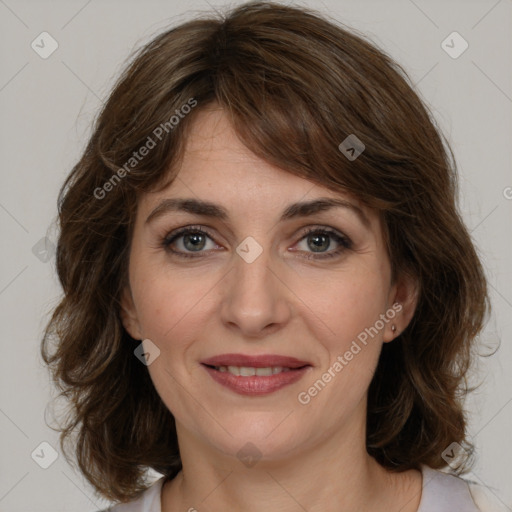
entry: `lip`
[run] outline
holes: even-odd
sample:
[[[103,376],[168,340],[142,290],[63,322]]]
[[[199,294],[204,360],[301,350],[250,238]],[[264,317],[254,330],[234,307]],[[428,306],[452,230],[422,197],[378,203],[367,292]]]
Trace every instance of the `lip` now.
[[[216,356],[210,358],[202,361],[202,365],[217,366],[241,366],[259,368],[276,366],[280,366],[295,369],[305,366],[312,366],[309,362],[300,360],[296,358],[287,356],[267,354],[254,356],[252,355],[230,353]]]
[[[307,366],[276,374],[269,376],[251,376],[247,377],[237,376],[227,372],[221,372],[209,366],[203,365],[206,370],[215,381],[229,389],[239,394],[253,396],[270,394],[284,387],[292,384],[300,380],[311,367]]]
[[[242,395],[251,396],[266,395],[274,392],[298,381],[312,368],[311,364],[293,357],[269,354],[256,356],[241,354],[223,354],[202,361],[202,365],[212,378],[217,382],[230,390]],[[242,366],[258,368],[279,366],[289,368],[291,370],[268,376],[237,376],[227,372],[221,372],[212,366]]]

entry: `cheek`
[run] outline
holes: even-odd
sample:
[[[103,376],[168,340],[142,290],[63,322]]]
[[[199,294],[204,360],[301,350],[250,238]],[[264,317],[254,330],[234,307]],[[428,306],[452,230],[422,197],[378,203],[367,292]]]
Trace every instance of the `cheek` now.
[[[163,266],[158,267],[145,267],[144,275],[137,276],[134,271],[133,295],[136,299],[136,305],[144,336],[152,341],[160,350],[159,356],[148,368],[149,374],[158,393],[171,412],[185,418],[202,414],[194,409],[195,400],[190,400],[189,393],[183,393],[183,386],[189,383],[197,371],[196,364],[197,341],[205,338],[205,323],[212,314],[212,287],[218,280],[199,275],[184,274],[174,269],[172,274]]]
[[[310,327],[314,337],[322,345],[324,353],[321,364],[316,375],[306,382],[301,390],[310,401],[310,412],[323,417],[322,411],[331,410],[328,420],[322,419],[327,427],[334,427],[361,403],[368,389],[377,365],[382,345],[383,330],[381,324],[376,325],[386,308],[386,294],[385,281],[380,278],[376,279],[374,274],[366,274],[366,280],[356,273],[347,274],[342,277],[332,280],[322,296],[317,290],[314,295],[310,296],[314,304],[311,308],[316,314],[309,313]],[[336,408],[332,408],[333,404],[337,404]]]
[[[303,311],[316,326],[317,333],[321,339],[330,339],[329,344],[337,348],[342,348],[364,330],[374,325],[386,308],[387,304],[388,285],[385,274],[369,270],[365,266],[360,269],[354,269],[350,271],[331,274],[329,278],[308,284],[303,283],[301,295],[307,298]]]
[[[201,272],[197,274],[178,270],[160,259],[139,256],[132,259],[130,270],[130,281],[138,317],[145,337],[152,339],[163,341],[170,336],[176,339],[174,332],[184,324],[193,325],[193,318],[200,310],[212,286],[212,277]]]

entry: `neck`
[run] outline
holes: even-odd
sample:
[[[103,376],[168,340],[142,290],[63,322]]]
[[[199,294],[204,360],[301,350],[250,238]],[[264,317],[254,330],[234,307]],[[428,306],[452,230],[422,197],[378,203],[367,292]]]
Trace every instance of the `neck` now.
[[[269,459],[264,456],[252,465],[243,463],[236,457],[226,455],[199,440],[177,425],[183,469],[174,480],[166,483],[162,496],[162,512],[170,512],[174,510],[195,511],[242,510],[246,512],[259,512],[264,504],[266,512],[295,512],[338,512],[342,510],[369,510],[377,512],[397,509],[406,512],[417,510],[421,494],[421,476],[417,470],[399,474],[388,472],[366,453],[364,425],[354,425],[354,432],[360,434],[327,436],[320,441],[305,448],[301,446],[276,459]]]

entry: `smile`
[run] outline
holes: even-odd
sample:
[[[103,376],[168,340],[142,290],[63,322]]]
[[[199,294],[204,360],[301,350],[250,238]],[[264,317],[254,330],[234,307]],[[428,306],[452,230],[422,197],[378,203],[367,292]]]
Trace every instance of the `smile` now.
[[[287,372],[291,370],[290,368],[278,366],[270,367],[263,367],[261,368],[240,366],[216,366],[215,369],[221,372],[228,372],[233,375],[244,377],[257,376],[269,376],[283,372]]]
[[[228,366],[222,365],[218,366],[202,365],[214,381],[233,392],[241,395],[250,396],[258,396],[271,394],[302,379],[306,372],[312,369],[312,366],[308,365],[296,368],[278,366],[266,367]]]

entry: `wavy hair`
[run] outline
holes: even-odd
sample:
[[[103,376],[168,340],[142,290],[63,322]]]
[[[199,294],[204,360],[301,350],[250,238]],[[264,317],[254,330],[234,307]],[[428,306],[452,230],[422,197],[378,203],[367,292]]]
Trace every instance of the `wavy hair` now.
[[[411,324],[391,343],[385,344],[368,394],[367,425],[367,451],[383,466],[399,472],[425,464],[437,469],[447,466],[441,455],[452,442],[465,443],[466,425],[462,399],[467,391],[466,375],[473,357],[473,341],[482,328],[489,309],[486,280],[475,247],[457,209],[457,168],[449,145],[403,69],[362,35],[311,10],[268,2],[248,2],[223,13],[199,15],[158,35],[134,54],[96,119],[90,141],[61,188],[58,201],[59,227],[56,267],[64,295],[51,314],[41,345],[41,354],[69,408],[59,427],[61,447],[71,463],[71,452],[81,471],[100,495],[118,501],[135,499],[147,488],[146,473],[149,468],[172,478],[182,469],[173,416],[155,390],[146,367],[134,355],[135,343],[120,322],[120,295],[126,284],[131,235],[139,197],[174,180],[191,123],[203,108],[215,102],[224,109],[240,139],[255,155],[289,172],[335,190],[349,192],[380,214],[394,277],[405,271],[416,279],[420,296]],[[365,143],[365,151],[350,162],[338,147],[352,133]]]

